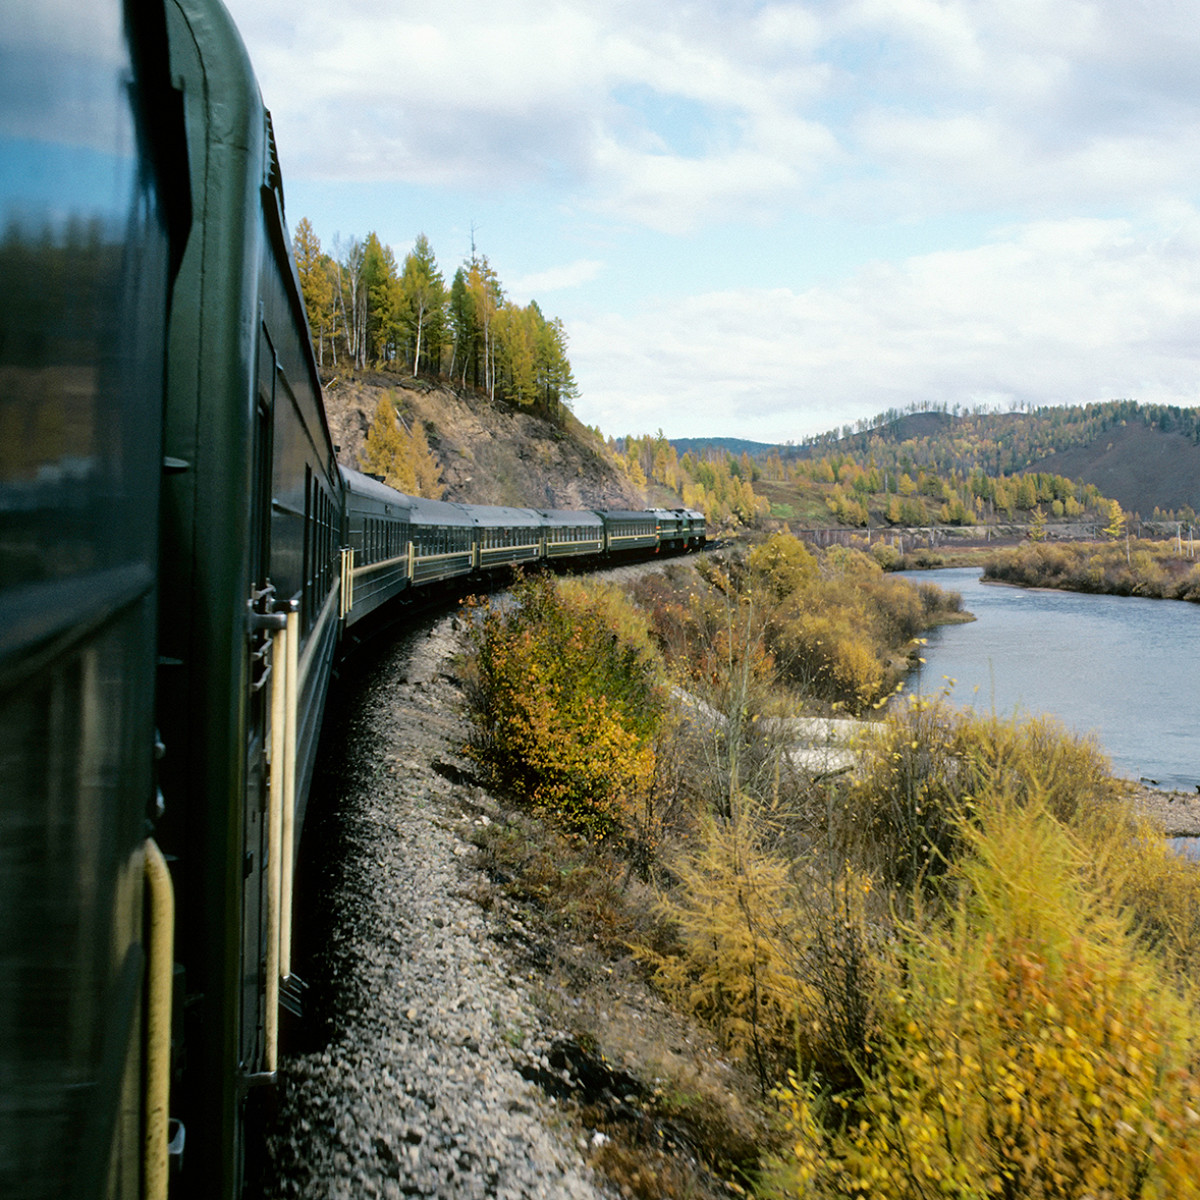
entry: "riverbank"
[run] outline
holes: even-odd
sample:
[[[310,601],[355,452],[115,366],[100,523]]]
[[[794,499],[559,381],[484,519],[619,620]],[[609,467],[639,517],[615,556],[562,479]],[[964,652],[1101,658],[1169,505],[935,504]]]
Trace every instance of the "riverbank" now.
[[[919,675],[908,680],[908,689],[931,697],[950,687],[950,703],[1003,717],[1048,714],[1079,734],[1091,733],[1111,763],[1112,775],[1133,781],[1146,780],[1157,793],[1177,792],[1191,798],[1200,779],[1196,732],[1200,725],[1200,701],[1195,690],[1194,666],[1200,647],[1200,628],[1193,605],[1160,603],[1147,598],[1087,595],[1050,588],[1030,588],[980,580],[975,570],[957,570],[924,577],[961,593],[963,605],[979,618],[975,625],[942,629],[929,637]],[[1171,812],[1180,806],[1151,796],[1152,806]]]
[[[1187,837],[1200,836],[1200,791],[1193,793],[1160,790],[1139,782],[1121,780],[1121,786],[1138,811],[1157,826],[1161,826],[1164,835],[1170,837]]]
[[[1023,586],[1097,594],[1131,596],[1200,602],[1200,564],[1183,552],[1182,544],[1141,540],[1115,542],[1058,544],[1031,543],[992,554],[984,565],[984,577]]]

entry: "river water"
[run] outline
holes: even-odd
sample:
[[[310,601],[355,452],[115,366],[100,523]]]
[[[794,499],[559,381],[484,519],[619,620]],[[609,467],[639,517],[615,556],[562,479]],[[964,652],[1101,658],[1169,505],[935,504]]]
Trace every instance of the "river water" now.
[[[1004,716],[1050,713],[1079,734],[1094,734],[1119,776],[1155,781],[1160,787],[1191,792],[1200,782],[1200,604],[1026,589],[980,582],[977,568],[957,568],[904,574],[907,578],[961,592],[964,605],[978,620],[967,624],[941,627],[929,633],[924,665],[908,680],[908,690],[931,694],[951,685],[951,702]]]

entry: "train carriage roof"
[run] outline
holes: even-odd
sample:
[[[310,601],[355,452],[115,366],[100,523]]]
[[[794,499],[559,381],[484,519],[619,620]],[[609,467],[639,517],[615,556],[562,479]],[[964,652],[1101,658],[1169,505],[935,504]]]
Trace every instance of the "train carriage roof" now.
[[[491,528],[540,528],[544,523],[542,515],[533,509],[498,506],[488,506],[464,505],[472,519],[472,523],[480,527]]]
[[[340,471],[350,493],[392,506],[394,510],[407,516],[411,524],[425,526],[470,527],[475,524],[470,515],[470,507],[458,503],[411,496],[399,492],[371,476],[339,464]]]
[[[599,516],[605,521],[614,520],[632,520],[655,521],[655,512],[649,510],[597,510]]]
[[[349,492],[381,503],[390,505],[399,510],[407,510],[416,498],[401,493],[371,476],[339,464],[339,470]]]
[[[572,527],[591,527],[598,530],[603,528],[602,518],[595,512],[587,510],[572,510],[557,509],[553,510],[539,510],[539,515],[546,526],[555,527],[567,526]]]
[[[461,527],[470,528],[475,525],[468,506],[459,503],[422,498],[410,497],[410,520],[413,525],[436,527]]]

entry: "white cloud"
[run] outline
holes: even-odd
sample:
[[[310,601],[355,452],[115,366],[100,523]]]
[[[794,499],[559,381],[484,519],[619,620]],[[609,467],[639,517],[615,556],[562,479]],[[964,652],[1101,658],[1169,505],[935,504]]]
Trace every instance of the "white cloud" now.
[[[582,259],[572,262],[554,266],[541,271],[519,277],[506,284],[506,292],[526,302],[548,293],[578,287],[597,278],[603,270],[604,264],[598,260]]]
[[[612,216],[668,234],[687,233],[708,222],[722,220],[731,210],[739,212],[743,220],[759,220],[774,212],[782,201],[795,198],[801,191],[805,176],[795,165],[767,150],[747,147],[701,157],[635,151],[609,139],[597,151],[597,162],[604,185],[589,203]],[[814,157],[828,151],[818,133],[812,139]]]
[[[486,190],[538,181],[564,187],[620,219],[663,229],[740,219],[747,204],[755,216],[800,205],[912,217],[1003,204],[1033,210],[1040,202],[1096,203],[1190,187],[1200,165],[1200,36],[1190,15],[1164,0],[1131,6],[1112,0],[835,0],[822,4],[663,0],[652,6],[612,0],[409,0],[403,6],[360,0],[332,6],[311,0],[233,0],[295,172],[333,178],[384,179]],[[670,109],[683,101],[702,145],[679,146]],[[651,99],[640,108],[620,98],[631,88]]]
[[[490,238],[519,210],[507,252],[537,244],[536,261],[563,264],[509,285],[514,296],[558,291],[588,319],[566,315],[585,418],[614,433],[659,424],[673,432],[726,431],[785,438],[919,399],[1083,400],[1121,395],[1195,403],[1198,377],[1193,341],[1200,316],[1200,221],[1192,204],[1200,168],[1200,25],[1178,0],[840,0],[487,0],[343,0],[231,0],[273,111],[287,178],[387,182],[397,195],[434,196],[460,225],[482,215]],[[869,246],[893,257],[839,279]],[[906,237],[958,246],[938,253],[905,253]],[[615,295],[636,287],[646,296],[641,311],[619,308]],[[861,246],[812,245],[812,236],[851,237],[863,230]],[[964,250],[980,229],[1003,226],[992,238]]]
[[[1200,353],[1193,332],[1200,323],[1200,216],[1193,211],[1174,230],[1141,230],[1124,221],[1056,221],[1016,227],[969,251],[932,253],[897,265],[876,264],[839,286],[804,291],[740,289],[691,297],[658,313],[611,317],[572,326],[573,362],[584,393],[581,416],[611,433],[640,432],[649,412],[670,434],[735,433],[781,441],[915,401],[1076,403],[1119,396],[1192,405],[1200,391]]]

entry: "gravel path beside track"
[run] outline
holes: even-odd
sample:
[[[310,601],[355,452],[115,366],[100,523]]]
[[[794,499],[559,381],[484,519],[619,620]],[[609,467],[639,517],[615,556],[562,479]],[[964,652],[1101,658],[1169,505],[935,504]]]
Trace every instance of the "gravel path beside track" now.
[[[457,756],[466,734],[449,662],[454,650],[453,618],[443,618],[389,653],[354,705],[356,714],[316,793],[316,804],[331,806],[307,835],[336,843],[335,874],[312,889],[328,929],[309,938],[324,947],[310,969],[314,975],[313,999],[326,1037],[281,1064],[278,1112],[268,1133],[265,1195],[310,1197],[597,1198],[608,1195],[586,1165],[579,1136],[543,1092],[521,1074],[547,1073],[555,1031],[546,1027],[496,946],[489,916],[468,896],[475,876],[465,838],[474,822],[488,821],[486,796],[465,780],[468,764]]]

